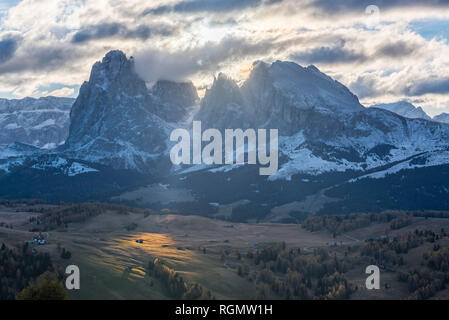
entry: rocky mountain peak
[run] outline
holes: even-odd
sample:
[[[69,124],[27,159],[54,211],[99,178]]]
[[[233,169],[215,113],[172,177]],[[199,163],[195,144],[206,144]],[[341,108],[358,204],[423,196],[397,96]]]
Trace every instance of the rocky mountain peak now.
[[[39,148],[50,149],[54,148],[63,143],[67,137],[69,128],[69,115],[74,99],[69,98],[49,97],[42,97],[38,99],[31,98],[17,99],[0,99],[0,131],[0,146],[4,146],[14,142],[18,142],[35,146]]]
[[[372,107],[383,109],[393,112],[407,118],[416,119],[421,119],[432,120],[421,107],[417,107],[411,103],[405,100],[392,103],[382,104],[373,105]]]
[[[261,61],[255,61],[249,77],[240,87],[231,79],[222,74],[218,75],[210,89],[206,91],[198,118],[211,124],[218,123],[218,128],[225,127],[243,127],[247,126],[279,128],[283,134],[291,135],[303,127],[306,115],[315,112],[344,118],[346,114],[364,110],[357,97],[348,90],[345,86],[321,72],[315,66],[303,67],[293,62],[283,61],[278,60],[271,64]]]
[[[242,98],[241,97],[240,89],[236,82],[223,73],[219,73],[217,77],[215,78],[211,88],[207,90],[205,96],[205,100],[215,99],[219,99],[221,101],[216,101],[224,105],[230,103],[241,102]]]
[[[235,81],[221,72],[215,79],[210,89],[207,89],[204,97],[201,103],[201,107],[196,119],[203,121],[206,126],[220,129],[240,127],[244,127],[244,123],[248,122],[248,118],[246,112],[246,105],[240,88]]]
[[[122,51],[110,51],[101,61],[94,64],[89,81],[84,83],[80,89],[80,93],[73,106],[70,118],[71,122],[69,135],[64,148],[72,155],[81,159],[90,160],[112,165],[119,168],[130,168],[145,169],[149,160],[157,158],[164,150],[167,137],[168,124],[154,113],[155,109],[152,104],[152,100],[144,81],[135,73],[133,57],[128,59]]]
[[[93,67],[90,76],[89,83],[93,85],[97,88],[110,91],[119,88],[130,95],[137,95],[146,90],[145,82],[139,77],[135,71],[134,61],[133,57],[127,58],[123,51],[115,50],[107,53],[101,62],[96,62]]]
[[[192,105],[199,99],[197,91],[195,87],[192,82],[176,82],[165,80],[158,80],[151,90],[154,95],[156,95],[166,101],[170,101],[181,104],[186,105]]]
[[[199,100],[198,94],[196,89],[192,82],[184,82],[180,83],[166,80],[158,80],[150,91],[153,99],[151,103],[151,107],[158,116],[169,122],[176,122],[185,120],[189,113],[192,106],[196,105]]]
[[[70,133],[67,142],[69,144],[79,143],[83,138],[91,139],[95,137],[89,136],[85,136],[87,132],[95,127],[98,135],[101,135],[100,131],[102,127],[101,121],[104,116],[112,112],[117,112],[125,106],[132,106],[131,101],[136,99],[143,100],[147,94],[147,89],[144,81],[138,77],[134,69],[134,63],[133,59],[127,59],[125,54],[120,51],[116,50],[110,52],[103,58],[101,62],[97,62],[93,65],[89,81],[84,83],[81,87],[79,95],[74,104],[70,116]]]
[[[300,109],[316,108],[341,113],[359,111],[363,109],[359,102],[357,97],[353,94],[343,85],[320,71],[315,66],[303,67],[293,62],[287,61],[281,61],[277,60],[268,67],[265,76],[269,78],[263,80],[265,84],[270,83],[277,92],[285,97],[290,97],[291,103]],[[252,81],[259,78],[250,77],[247,84],[244,86],[250,87]],[[256,72],[260,73],[261,68],[257,68]],[[260,86],[260,82],[255,84]]]

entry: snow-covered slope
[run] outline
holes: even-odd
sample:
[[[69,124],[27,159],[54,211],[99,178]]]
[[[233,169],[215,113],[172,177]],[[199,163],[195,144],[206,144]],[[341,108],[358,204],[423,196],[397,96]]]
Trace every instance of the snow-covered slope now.
[[[0,147],[0,159],[6,159],[14,157],[28,156],[40,153],[44,151],[29,145],[18,143],[12,143],[6,146]]]
[[[433,119],[435,121],[445,123],[449,123],[449,114],[447,113],[441,113],[441,114],[434,116]]]
[[[285,178],[290,179],[293,174],[300,173],[319,174],[331,171],[343,171],[350,170],[363,171],[378,168],[393,162],[400,161],[418,155],[434,153],[449,148],[449,125],[418,119],[408,119],[392,113],[378,109],[366,109],[368,110],[348,116],[345,121],[335,118],[323,119],[317,122],[309,122],[312,128],[305,128],[301,137],[294,136],[281,138],[280,153],[286,155],[288,159],[271,179]],[[326,128],[313,129],[321,123],[334,123],[333,137],[326,133]],[[427,161],[426,166],[437,165],[432,161]],[[318,135],[319,131],[323,131],[323,138]],[[445,159],[446,163],[449,163],[449,159]],[[442,164],[439,160],[437,164]]]
[[[71,161],[61,157],[57,155],[48,155],[50,156],[43,157],[34,162],[31,166],[32,168],[40,170],[57,170],[63,174],[69,176],[74,176],[91,172],[97,172],[98,170],[90,167],[86,165],[75,161]]]
[[[383,104],[372,105],[371,107],[384,109],[395,113],[407,118],[416,119],[420,119],[431,120],[431,117],[427,115],[421,107],[417,107],[410,103],[406,101],[401,101],[393,103]]]
[[[16,142],[32,145],[36,147],[50,149],[62,144],[68,136],[69,122],[69,113],[74,100],[70,98],[45,97],[40,99],[29,98],[14,100],[0,99],[0,146]]]

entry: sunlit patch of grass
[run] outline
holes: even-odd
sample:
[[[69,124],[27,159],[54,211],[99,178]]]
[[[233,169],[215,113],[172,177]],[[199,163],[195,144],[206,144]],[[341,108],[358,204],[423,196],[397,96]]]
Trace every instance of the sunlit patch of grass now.
[[[131,268],[130,272],[130,276],[135,277],[139,279],[143,279],[146,275],[146,272],[144,268],[140,267],[133,267],[135,268]]]
[[[72,233],[58,234],[62,239],[62,245],[72,252],[72,263],[79,265],[82,273],[83,287],[82,292],[73,294],[73,298],[107,297],[116,299],[131,298],[163,299],[169,298],[158,280],[149,275],[147,270],[149,259],[158,258],[162,260],[172,269],[190,283],[198,283],[205,288],[210,289],[217,298],[237,297],[242,299],[252,297],[253,284],[242,280],[235,271],[225,268],[220,260],[221,247],[217,244],[207,249],[207,255],[196,247],[201,243],[191,242],[191,238],[186,239],[177,237],[167,233],[156,233],[132,231],[126,232],[122,230],[118,232]],[[135,242],[141,239],[142,243]]]
[[[183,248],[185,250],[180,250],[181,245],[176,242],[170,235],[166,234],[145,233],[141,232],[112,239],[112,249],[120,251],[124,251],[128,253],[128,255],[141,257],[144,255],[161,258],[168,263],[171,264],[181,265],[191,263],[194,259],[195,253],[191,250]],[[142,240],[144,243],[137,243],[136,240]]]

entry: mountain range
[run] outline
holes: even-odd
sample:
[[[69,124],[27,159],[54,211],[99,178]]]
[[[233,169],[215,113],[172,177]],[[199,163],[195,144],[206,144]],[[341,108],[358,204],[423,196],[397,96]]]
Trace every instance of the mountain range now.
[[[385,109],[400,115],[407,118],[416,119],[420,119],[431,120],[444,123],[449,123],[449,114],[445,113],[442,113],[431,118],[421,107],[417,107],[408,101],[404,100],[392,103],[380,104],[373,105],[370,107]]]
[[[313,66],[304,67],[292,62],[277,61],[273,63],[255,62],[249,77],[241,86],[224,74],[219,74],[201,100],[192,82],[178,83],[162,79],[149,88],[136,72],[133,60],[120,51],[111,51],[101,61],[94,64],[88,81],[82,84],[77,100],[58,100],[60,105],[71,105],[69,128],[61,122],[33,119],[36,127],[48,130],[45,136],[30,135],[35,140],[27,140],[27,135],[20,136],[19,143],[6,139],[0,154],[0,196],[11,197],[36,197],[54,200],[105,199],[188,213],[208,215],[234,220],[295,221],[310,214],[397,209],[449,209],[449,126],[442,115],[431,120],[423,110],[404,101],[365,108],[351,91]],[[274,128],[279,129],[279,171],[268,178],[259,176],[255,165],[193,166],[173,166],[169,160],[170,132],[177,127],[190,128],[193,120],[201,120],[204,128]],[[56,140],[43,139],[51,134],[50,122],[55,126],[68,128]],[[8,113],[17,112],[9,106]],[[41,98],[53,102],[55,98]],[[30,105],[24,102],[24,111]]]
[[[416,107],[409,102],[405,101],[400,101],[395,103],[381,104],[373,105],[372,107],[388,110],[395,113],[407,118],[416,119],[420,119],[431,120],[432,118],[426,114],[426,112],[420,107]]]
[[[13,100],[0,99],[0,126],[2,129],[0,132],[0,146],[4,146],[16,142],[27,144],[40,148],[47,149],[52,149],[64,143],[68,135],[68,130],[70,121],[69,116],[74,99],[68,98],[45,97],[40,99],[29,98]]]

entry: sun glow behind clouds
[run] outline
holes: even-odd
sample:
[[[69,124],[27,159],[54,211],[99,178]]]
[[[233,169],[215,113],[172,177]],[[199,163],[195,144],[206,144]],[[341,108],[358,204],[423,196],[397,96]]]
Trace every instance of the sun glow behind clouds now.
[[[192,34],[193,38],[197,40],[199,45],[204,45],[211,42],[219,42],[226,36],[231,34],[231,28],[224,26],[212,26],[207,23],[202,23],[197,29],[193,30]]]

